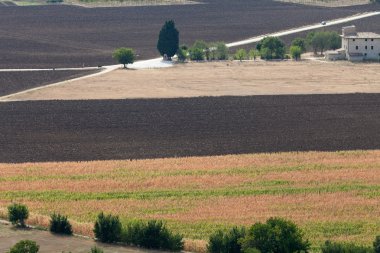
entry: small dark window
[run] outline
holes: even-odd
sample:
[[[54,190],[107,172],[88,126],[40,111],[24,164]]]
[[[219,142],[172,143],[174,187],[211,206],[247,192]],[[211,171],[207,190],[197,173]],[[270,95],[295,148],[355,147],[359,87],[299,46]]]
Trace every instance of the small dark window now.
[[[375,49],[374,48],[374,46],[371,46],[371,50]]]
[[[367,46],[365,46],[366,51],[367,50]]]
[[[371,39],[371,41],[374,41],[374,39]]]
[[[367,41],[367,39],[364,40]]]
[[[355,39],[352,40],[355,41]]]
[[[360,49],[358,48],[360,47],[356,46],[356,50]]]
[[[366,53],[363,55],[367,56],[367,53]]]

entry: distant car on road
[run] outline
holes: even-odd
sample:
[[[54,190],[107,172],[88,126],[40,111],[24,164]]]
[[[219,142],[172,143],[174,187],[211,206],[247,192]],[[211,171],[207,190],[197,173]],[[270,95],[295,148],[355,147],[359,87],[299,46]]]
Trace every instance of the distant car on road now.
[[[327,22],[326,21],[322,21],[321,24],[322,25],[326,25]]]

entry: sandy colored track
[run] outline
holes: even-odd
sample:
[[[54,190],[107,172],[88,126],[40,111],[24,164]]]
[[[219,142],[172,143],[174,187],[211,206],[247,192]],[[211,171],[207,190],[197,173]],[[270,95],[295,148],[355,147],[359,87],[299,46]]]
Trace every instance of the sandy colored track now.
[[[256,62],[245,62],[191,63],[168,69],[157,69],[136,71],[132,70],[117,70],[104,75],[72,82],[11,97],[9,100],[93,99],[153,98],[191,97],[200,96],[245,95],[294,94],[320,94],[353,93],[361,92],[366,93],[376,93],[380,92],[378,64],[355,64],[344,62],[329,63],[304,61],[300,62],[266,62],[258,61]]]

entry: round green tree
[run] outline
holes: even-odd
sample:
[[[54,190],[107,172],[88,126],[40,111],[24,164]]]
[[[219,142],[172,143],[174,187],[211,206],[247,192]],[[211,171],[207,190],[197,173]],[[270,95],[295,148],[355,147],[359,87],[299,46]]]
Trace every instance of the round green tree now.
[[[161,30],[159,34],[159,38],[157,44],[157,48],[161,55],[161,56],[165,56],[170,60],[176,53],[179,47],[179,31],[176,29],[175,24],[173,20],[168,20],[170,21],[166,21]]]
[[[126,64],[130,64],[134,63],[135,59],[135,54],[132,48],[119,48],[115,50],[113,54],[113,58],[117,60],[119,63],[124,65],[124,68],[127,68]]]

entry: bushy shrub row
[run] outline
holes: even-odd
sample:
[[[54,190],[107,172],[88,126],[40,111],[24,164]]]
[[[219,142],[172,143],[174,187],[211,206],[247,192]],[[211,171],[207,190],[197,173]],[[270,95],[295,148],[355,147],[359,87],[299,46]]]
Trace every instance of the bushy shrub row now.
[[[309,241],[303,239],[303,235],[299,228],[292,222],[281,218],[271,218],[265,223],[256,223],[247,230],[244,228],[233,228],[228,232],[218,231],[210,237],[208,245],[208,253],[240,253],[242,252],[249,253],[263,252],[261,253],[286,252],[290,253],[295,252],[307,252],[310,247]]]
[[[110,243],[111,242],[121,242],[130,245],[152,249],[159,249],[164,250],[179,251],[183,249],[183,237],[178,234],[174,234],[170,231],[168,229],[165,224],[161,221],[152,220],[147,222],[137,221],[132,222],[123,228],[117,216],[107,215],[101,213],[98,217],[95,226],[94,231],[96,238],[102,242]]]
[[[269,218],[266,223],[256,223],[249,228],[248,230],[243,227],[239,228],[235,227],[228,231],[219,230],[210,236],[207,248],[209,253],[275,253],[273,252],[284,253],[308,252],[310,248],[310,244],[308,240],[304,240],[302,231],[293,222],[280,218]],[[377,236],[372,247],[357,245],[351,243],[326,241],[324,245],[321,246],[322,253],[380,253],[380,236]]]

